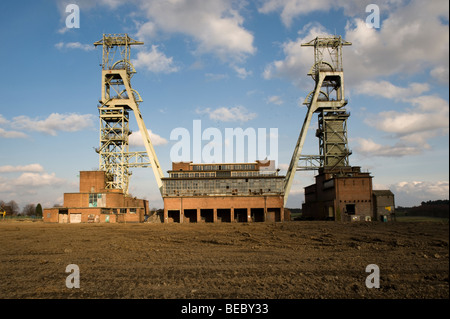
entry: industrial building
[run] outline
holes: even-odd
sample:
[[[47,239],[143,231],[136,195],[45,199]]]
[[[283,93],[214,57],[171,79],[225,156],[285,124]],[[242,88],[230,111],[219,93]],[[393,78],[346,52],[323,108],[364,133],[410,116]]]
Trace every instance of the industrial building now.
[[[203,164],[195,164],[188,162],[172,163],[172,170],[168,171],[169,177],[162,179],[163,184],[162,193],[164,204],[164,222],[249,222],[280,221],[289,220],[289,216],[285,216],[284,207],[284,176],[280,176],[274,166],[274,161],[257,161],[253,163]]]
[[[395,220],[395,197],[391,190],[373,190],[372,194],[373,208],[374,212],[373,215],[375,220],[388,221]]]
[[[348,148],[347,127],[347,121],[350,115],[345,108],[348,102],[344,93],[344,74],[342,60],[342,48],[351,44],[338,37],[318,37],[302,46],[314,47],[314,64],[309,73],[314,81],[314,89],[303,102],[309,109],[297,145],[291,164],[291,170],[318,170],[314,184],[305,187],[305,201],[302,206],[302,216],[309,219],[344,221],[365,221],[378,220],[379,216],[387,216],[386,212],[380,210],[379,205],[387,206],[393,199],[393,194],[389,191],[374,192],[372,188],[372,177],[369,172],[362,172],[360,167],[350,165],[349,157],[352,153]],[[315,135],[319,140],[319,155],[302,155],[301,151],[311,118],[314,113],[318,114],[318,128]],[[379,195],[389,193],[389,197],[385,198]],[[306,164],[298,166],[298,160]]]
[[[43,218],[44,222],[62,223],[89,223],[106,222],[110,223],[121,222],[127,223],[134,222],[144,222],[144,216],[148,214],[149,210],[149,204],[147,200],[137,199],[126,195],[121,191],[117,189],[107,189],[107,179],[104,171],[81,171],[80,176],[79,193],[65,193],[62,207],[46,208],[43,213]]]
[[[337,36],[317,37],[301,46],[314,47],[314,62],[308,74],[314,80],[314,88],[304,101],[307,111],[286,175],[280,177],[273,161],[256,161],[252,163],[199,163],[185,162],[173,163],[168,178],[164,176],[139,108],[142,99],[140,95],[131,85],[131,80],[136,72],[130,58],[130,46],[144,44],[131,38],[126,34],[104,34],[102,39],[93,44],[102,47],[102,60],[101,95],[98,106],[100,125],[100,144],[96,151],[99,155],[99,171],[80,172],[80,193],[65,193],[63,208],[44,209],[44,222],[142,222],[148,212],[148,201],[132,198],[128,192],[131,168],[150,166],[164,202],[164,212],[160,219],[163,223],[210,222],[278,222],[290,220],[289,210],[285,208],[296,171],[317,170],[316,183],[306,187],[302,216],[313,219],[326,219],[338,221],[377,220],[393,213],[394,195],[389,191],[377,192],[372,189],[372,177],[369,172],[362,172],[359,166],[351,166],[349,160],[350,152],[347,135],[347,121],[350,115],[345,108],[348,102],[345,96],[342,48],[352,44]],[[319,140],[319,155],[304,155],[302,151],[311,120],[315,113],[318,117],[316,136]],[[134,114],[145,148],[145,152],[130,152],[128,139],[131,132],[129,127],[130,113]]]
[[[302,206],[302,216],[306,218],[317,219],[343,221],[358,221],[363,220],[368,221],[372,220],[373,213],[372,204],[372,176],[367,172],[361,172],[359,167],[348,167],[348,169],[343,169],[339,172],[331,173],[322,169],[316,177],[316,183],[309,186],[305,187],[305,202]]]

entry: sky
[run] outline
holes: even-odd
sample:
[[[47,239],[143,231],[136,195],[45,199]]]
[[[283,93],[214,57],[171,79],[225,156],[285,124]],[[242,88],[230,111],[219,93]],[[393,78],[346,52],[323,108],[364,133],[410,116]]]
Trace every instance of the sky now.
[[[318,36],[338,35],[353,44],[343,48],[345,90],[350,116],[347,122],[351,164],[372,173],[374,189],[392,189],[397,206],[415,206],[423,201],[449,198],[449,4],[447,0],[369,0],[265,0],[245,1],[223,0],[108,0],[90,1],[24,0],[19,1],[2,1],[0,15],[2,76],[0,80],[0,201],[15,201],[22,207],[30,203],[50,207],[63,202],[63,193],[78,192],[79,171],[98,169],[99,122],[97,105],[101,95],[101,49],[92,45],[106,33],[126,33],[145,45],[132,47],[131,58],[137,72],[130,82],[143,98],[140,109],[165,176],[171,167],[171,149],[180,141],[172,133],[181,127],[192,134],[194,123],[201,123],[201,131],[216,127],[222,134],[223,147],[229,142],[225,138],[226,129],[266,129],[267,134],[274,129],[278,150],[268,157],[275,156],[282,175],[286,173],[307,109],[302,103],[315,84],[307,74],[313,62],[313,49],[300,46]],[[133,196],[148,199],[151,207],[163,208],[163,203],[151,168],[135,168],[130,181],[130,192]],[[314,171],[296,173],[286,207],[302,207],[304,187],[314,183]],[[317,117],[313,117],[302,154],[318,155]],[[136,121],[131,114],[130,151],[144,151]],[[73,10],[65,10],[71,3],[79,7],[79,28],[72,17]],[[372,19],[377,12],[365,9],[373,3],[379,8],[379,25]],[[209,143],[204,139],[202,149]]]

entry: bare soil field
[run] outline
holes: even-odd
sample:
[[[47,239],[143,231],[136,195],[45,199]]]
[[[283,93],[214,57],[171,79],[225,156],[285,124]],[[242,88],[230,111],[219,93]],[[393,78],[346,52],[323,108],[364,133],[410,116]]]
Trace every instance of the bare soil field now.
[[[449,298],[449,223],[433,222],[353,223],[313,222],[202,224],[47,224],[40,222],[4,222],[0,223],[0,298],[29,299],[52,298],[76,299],[83,298],[205,299],[244,299],[248,298],[295,299],[361,299],[434,299]],[[66,288],[66,267],[69,263],[78,265],[80,272],[80,288]],[[380,288],[366,288],[366,279],[371,273],[365,271],[368,264],[376,264],[380,271]]]

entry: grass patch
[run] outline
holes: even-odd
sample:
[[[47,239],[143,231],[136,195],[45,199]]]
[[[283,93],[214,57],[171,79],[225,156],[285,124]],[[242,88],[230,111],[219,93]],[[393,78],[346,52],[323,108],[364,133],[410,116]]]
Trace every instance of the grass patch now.
[[[399,222],[449,222],[449,219],[447,218],[436,217],[424,216],[396,216],[396,220]]]

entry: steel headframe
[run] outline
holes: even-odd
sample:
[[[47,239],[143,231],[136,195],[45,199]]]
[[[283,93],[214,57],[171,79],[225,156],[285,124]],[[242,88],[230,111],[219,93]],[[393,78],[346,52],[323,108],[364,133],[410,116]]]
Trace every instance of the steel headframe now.
[[[100,120],[100,146],[96,150],[99,154],[99,169],[105,171],[107,176],[107,189],[120,189],[127,195],[129,190],[129,179],[131,175],[130,167],[146,167],[151,165],[160,191],[162,187],[161,179],[163,175],[161,168],[139,109],[139,105],[142,101],[140,94],[132,88],[130,80],[136,71],[130,60],[130,45],[140,45],[144,44],[131,38],[126,34],[104,34],[102,39],[93,44],[97,46],[102,45],[102,90],[100,103],[98,107]],[[134,114],[147,152],[129,152],[129,136],[132,132],[129,128],[129,113],[130,109]]]
[[[349,115],[343,107],[347,104],[344,93],[344,79],[342,57],[342,47],[351,45],[351,43],[344,40],[339,36],[325,36],[316,38],[300,46],[314,47],[314,63],[308,73],[315,82],[315,88],[307,96],[303,104],[308,108],[291,160],[286,176],[284,201],[285,205],[297,170],[315,170],[321,167],[331,171],[340,167],[349,165],[348,156],[352,153],[348,150],[347,131],[347,126],[346,122]],[[319,113],[319,127],[316,135],[319,139],[319,155],[302,155],[302,150],[313,113]],[[306,161],[306,165],[299,165],[299,160]]]

